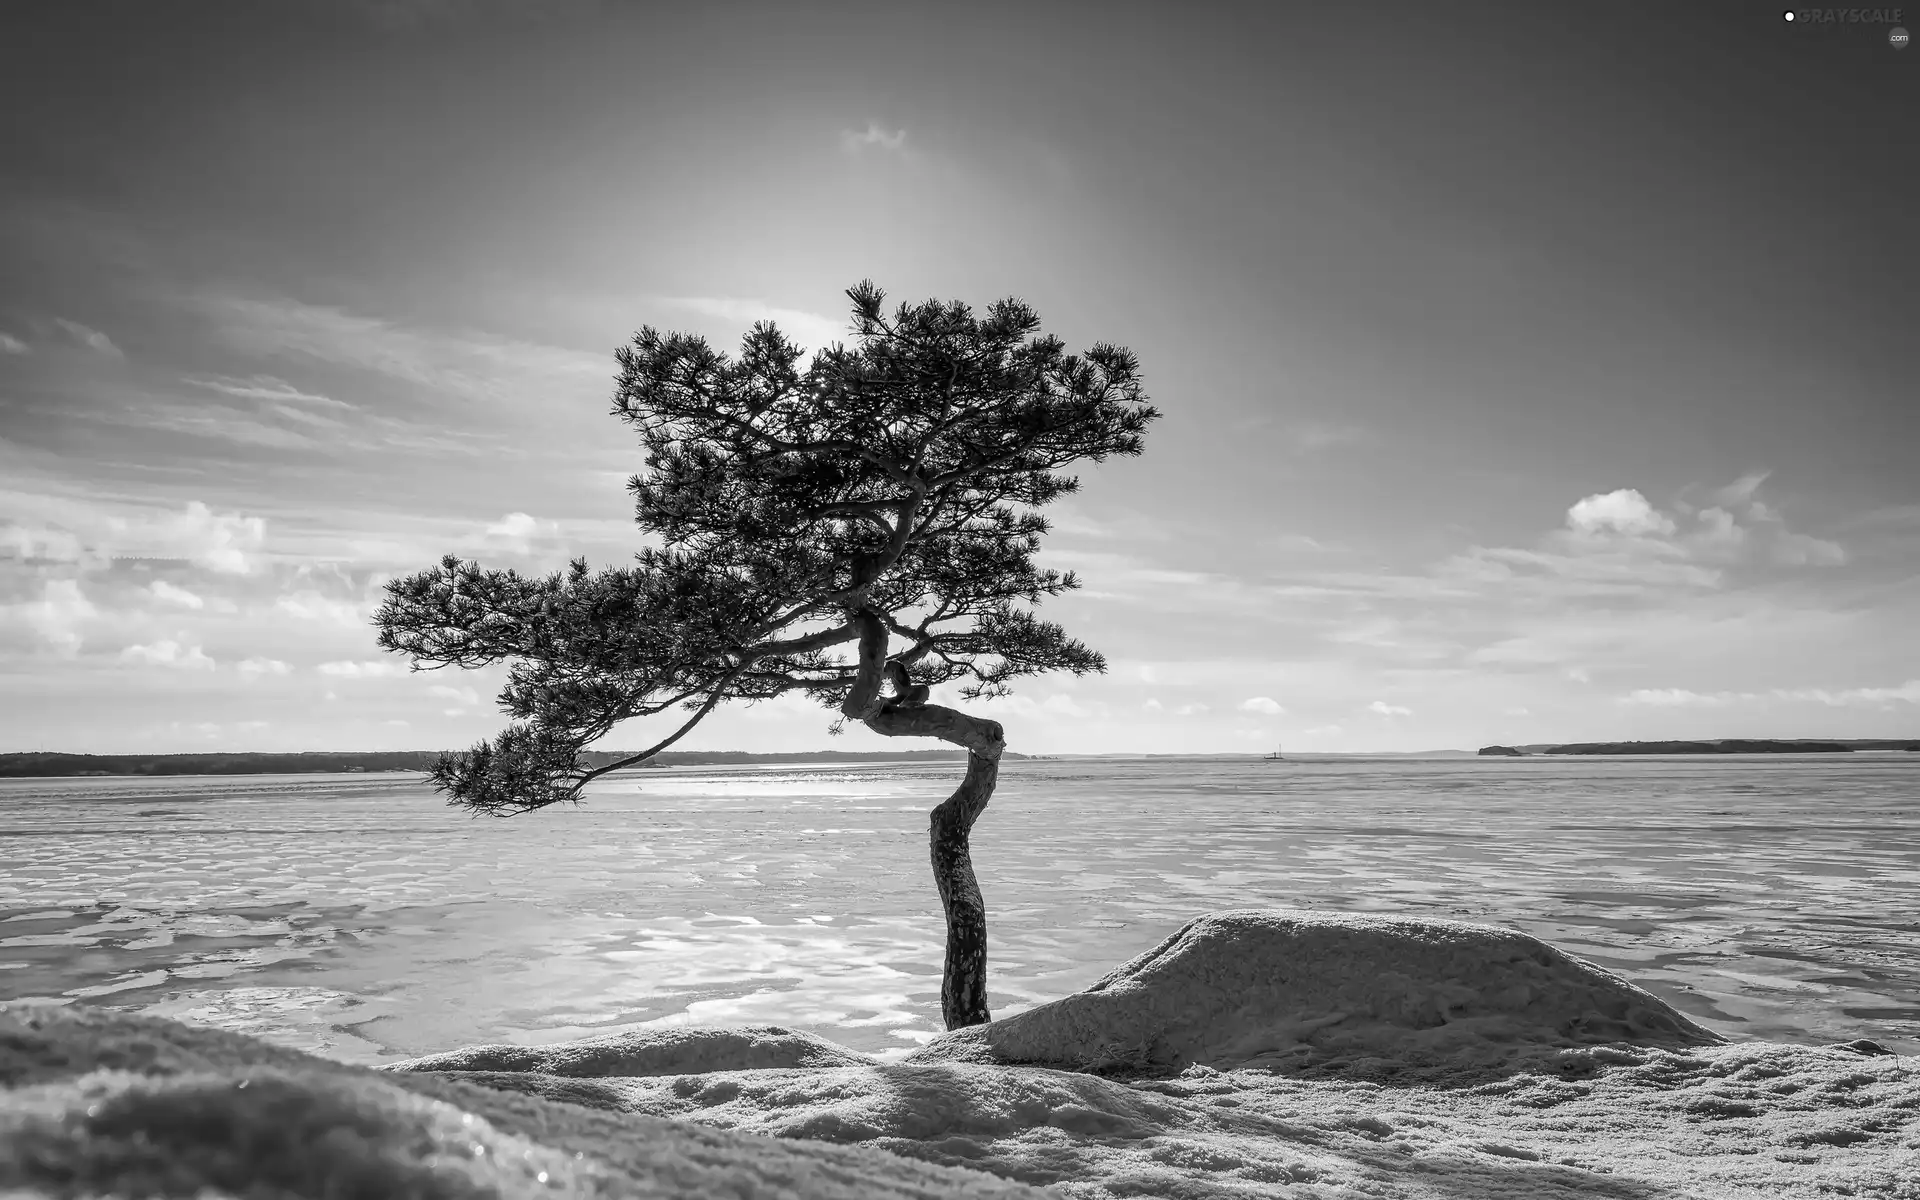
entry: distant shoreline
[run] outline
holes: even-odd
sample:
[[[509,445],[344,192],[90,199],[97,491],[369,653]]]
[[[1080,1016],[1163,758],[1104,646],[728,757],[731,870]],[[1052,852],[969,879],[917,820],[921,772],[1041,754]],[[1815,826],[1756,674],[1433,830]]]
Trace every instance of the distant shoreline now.
[[[0,753],[0,779],[282,774],[332,774],[429,771],[437,756],[437,751],[345,752],[320,751],[276,753],[235,752],[143,755],[100,755],[46,752]],[[1873,750],[1920,751],[1920,739],[1817,739],[1567,743],[1485,747],[1476,752],[1479,757],[1777,753],[1824,753]],[[643,767],[963,761],[962,750],[929,749],[909,751],[666,751]],[[1006,751],[1007,760],[1139,759],[1144,760],[1265,758],[1233,753],[1159,754],[1140,753],[1028,755]],[[1474,758],[1475,751],[1446,750],[1416,752],[1300,753],[1291,760]],[[589,752],[581,756],[590,767],[627,757],[627,752]]]
[[[1835,753],[1877,750],[1920,751],[1920,739],[1720,739],[1716,740],[1601,742],[1482,747],[1477,753],[1481,757],[1521,757],[1541,755],[1657,755],[1786,753],[1790,754]]]
[[[137,777],[141,776],[425,772],[433,766],[438,751],[399,751],[395,752],[339,752],[162,754],[158,755],[101,755],[32,752],[0,754],[0,778]],[[962,761],[965,751],[933,749],[913,751],[830,751],[754,753],[741,751],[664,751],[646,765],[664,767],[767,763]],[[625,752],[589,752],[581,756],[591,767],[628,757]],[[1009,760],[1028,757],[1007,751]]]

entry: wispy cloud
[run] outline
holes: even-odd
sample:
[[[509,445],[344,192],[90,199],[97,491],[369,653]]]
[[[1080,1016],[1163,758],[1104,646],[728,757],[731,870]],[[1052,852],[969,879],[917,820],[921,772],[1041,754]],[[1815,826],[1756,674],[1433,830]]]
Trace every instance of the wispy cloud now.
[[[1285,710],[1277,701],[1265,696],[1257,696],[1242,701],[1237,707],[1241,711],[1271,716],[1284,714]]]
[[[98,410],[86,415],[93,420],[233,443],[239,446],[266,449],[312,449],[322,444],[308,432],[261,419],[253,414],[229,410],[191,407],[155,400],[137,407]]]
[[[303,391],[282,379],[267,374],[241,379],[224,377],[190,378],[186,382],[232,396],[284,403],[288,402],[346,409],[353,406],[323,395]]]
[[[421,329],[335,307],[309,304],[290,299],[206,294],[189,297],[187,304],[212,320],[229,345],[251,355],[303,357],[378,374],[448,396],[520,401],[536,380],[546,391],[558,383],[592,381],[597,390],[608,371],[605,356],[471,331]]]
[[[835,343],[844,342],[851,335],[847,319],[826,317],[810,311],[778,306],[759,299],[724,297],[660,297],[657,303],[684,309],[728,322],[737,334],[754,322],[769,321],[800,346],[817,351]]]
[[[465,708],[475,707],[479,702],[477,691],[473,688],[436,684],[428,687],[428,695],[447,700]]]
[[[842,149],[848,153],[856,154],[869,150],[877,150],[885,152],[897,152],[904,148],[908,132],[904,129],[887,130],[877,122],[869,121],[864,130],[842,129],[839,136]]]
[[[116,358],[124,358],[122,350],[102,331],[72,320],[55,317],[53,322],[72,339],[97,353]]]
[[[36,635],[43,644],[62,657],[74,657],[83,644],[82,625],[98,615],[98,610],[83,592],[79,582],[70,578],[44,580],[39,600],[0,607],[0,613],[6,613]]]
[[[25,355],[31,353],[31,347],[25,342],[18,338],[4,332],[0,332],[0,354],[17,355]]]
[[[328,597],[313,589],[307,589],[298,592],[279,596],[273,606],[275,611],[298,620],[350,627],[364,626],[369,614],[367,606],[361,603]]]
[[[204,609],[206,602],[201,596],[163,580],[154,580],[149,587],[149,592],[162,603],[194,610]]]
[[[343,678],[359,678],[392,677],[407,674],[409,669],[400,663],[379,660],[365,661],[340,660],[320,663],[316,669],[322,675]]]
[[[1386,703],[1380,700],[1376,700],[1367,705],[1367,710],[1375,714],[1385,716],[1412,716],[1412,710],[1408,707]]]
[[[146,665],[188,670],[214,670],[218,664],[199,647],[174,639],[164,639],[150,644],[129,646],[122,650],[120,657],[124,661]]]
[[[1898,702],[1920,704],[1920,678],[1894,687],[1818,688],[1780,688],[1763,691],[1730,691],[1700,692],[1681,688],[1637,689],[1618,698],[1624,704],[1657,707],[1719,707],[1770,702],[1816,704],[1832,707],[1852,707],[1886,705]]]

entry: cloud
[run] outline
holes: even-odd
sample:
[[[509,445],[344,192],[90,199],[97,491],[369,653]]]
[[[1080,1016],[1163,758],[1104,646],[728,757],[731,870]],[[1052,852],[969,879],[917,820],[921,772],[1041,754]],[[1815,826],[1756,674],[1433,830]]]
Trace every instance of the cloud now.
[[[350,626],[357,626],[366,622],[368,616],[361,604],[355,602],[328,598],[313,590],[306,590],[296,593],[282,595],[275,600],[274,609],[296,619]]]
[[[536,542],[556,540],[559,536],[559,528],[556,522],[538,520],[525,512],[510,512],[498,521],[484,526],[482,538],[489,546],[519,554],[531,554]]]
[[[1747,473],[1731,484],[1717,490],[1714,494],[1717,500],[1722,504],[1739,506],[1750,503],[1759,485],[1769,477],[1771,472],[1762,470]]]
[[[870,121],[863,132],[846,129],[840,131],[840,144],[844,152],[858,154],[872,147],[888,153],[903,150],[908,133],[903,129],[887,131],[876,122]]]
[[[257,375],[243,379],[229,377],[187,378],[187,383],[239,398],[256,399],[283,404],[300,404],[339,409],[351,409],[353,405],[316,393],[304,392],[283,380],[271,375]]]
[[[1817,689],[1794,689],[1776,690],[1769,694],[1772,698],[1793,702],[1813,702],[1831,706],[1873,705],[1900,702],[1920,704],[1920,680],[1909,680],[1895,687],[1867,687],[1837,690]]]
[[[1285,710],[1282,706],[1272,699],[1264,696],[1258,696],[1244,700],[1237,706],[1239,710],[1271,716],[1283,714]]]
[[[80,539],[71,532],[42,526],[33,527],[10,522],[0,528],[0,552],[6,556],[31,562],[36,561],[70,563],[79,561],[83,556],[84,550]]]
[[[248,556],[259,549],[264,540],[265,523],[262,518],[245,516],[239,513],[214,513],[203,501],[190,501],[181,513],[132,521],[109,517],[108,525],[112,542],[127,552],[127,557],[183,558],[212,571],[231,574],[248,574],[253,566]]]
[[[1210,711],[1210,706],[1203,703],[1189,703],[1180,706],[1173,710],[1175,716],[1187,716],[1200,715]]]
[[[0,490],[0,503],[10,503],[22,510],[58,513],[59,524],[28,524],[17,520],[0,522],[0,559],[79,564],[84,570],[107,567],[111,559],[179,559],[222,574],[249,574],[255,566],[253,555],[264,545],[265,519],[236,512],[217,513],[202,501],[191,501],[179,510],[134,509],[117,514],[76,495],[46,495]]]
[[[320,674],[335,677],[358,678],[390,677],[408,674],[408,668],[400,664],[376,660],[372,661],[335,661],[322,663],[316,668]]]
[[[504,516],[501,521],[490,524],[484,529],[485,537],[522,540],[536,536],[539,531],[539,522],[530,515],[523,512],[512,512]]]
[[[1693,536],[1702,548],[1736,552],[1748,542],[1748,531],[1737,523],[1732,513],[1718,507],[1710,507],[1695,514],[1700,527]]]
[[[1085,718],[1096,714],[1067,694],[1057,693],[1050,696],[1039,705],[1039,711],[1076,718]]]
[[[1730,694],[1704,694],[1682,689],[1671,688],[1667,689],[1637,689],[1620,698],[1623,703],[1663,707],[1718,706],[1729,702]]]
[[[77,653],[84,640],[76,626],[97,616],[97,609],[85,596],[78,581],[73,579],[45,580],[40,600],[14,606],[22,622],[63,657],[70,657]]]
[[[425,389],[430,396],[472,398],[502,403],[517,409],[528,388],[537,386],[548,393],[572,383],[598,390],[606,373],[605,356],[483,333],[415,329],[375,317],[279,298],[266,299],[224,294],[203,294],[187,298],[186,303],[213,322],[227,343],[244,353],[268,356],[298,356],[369,372]]]
[[[279,660],[255,656],[237,663],[237,669],[243,676],[256,677],[265,675],[284,676],[290,674],[291,668],[289,664]]]
[[[163,603],[196,610],[205,608],[205,601],[197,594],[169,583],[164,580],[155,580],[149,585],[148,592]]]
[[[132,645],[123,649],[119,658],[125,661],[177,669],[200,670],[214,670],[217,664],[197,645],[186,645],[174,639],[165,639],[146,645]]]
[[[124,354],[104,332],[74,321],[56,317],[53,322],[75,341],[98,353],[116,358],[123,358]]]
[[[1797,566],[1812,565],[1828,566],[1843,564],[1847,558],[1844,548],[1837,543],[1808,535],[1782,530],[1774,539],[1769,551],[1772,562],[1781,566]]]
[[[479,703],[477,692],[472,688],[463,688],[444,685],[434,685],[428,688],[429,695],[453,701],[465,707],[472,707]],[[450,715],[460,710],[449,710]]]
[[[1376,699],[1367,706],[1368,711],[1382,716],[1412,716],[1412,710],[1406,707],[1390,704]]]
[[[25,355],[31,353],[31,348],[23,341],[9,334],[0,331],[0,354],[19,355]]]
[[[1751,475],[1715,493],[1733,507],[1711,506],[1696,511],[1682,502],[1675,507],[1693,518],[1685,527],[1630,488],[1589,495],[1568,508],[1563,527],[1546,535],[1537,548],[1476,546],[1435,566],[1433,576],[1483,595],[1495,588],[1505,595],[1525,595],[1564,602],[1582,598],[1604,603],[1635,598],[1670,601],[1679,593],[1718,590],[1751,582],[1763,568],[1837,565],[1847,560],[1846,550],[1837,543],[1789,530],[1780,516],[1753,496],[1762,476]]]
[[[1637,689],[1619,697],[1620,703],[1661,707],[1721,707],[1729,705],[1773,702],[1782,703],[1815,703],[1831,707],[1858,707],[1884,705],[1898,702],[1920,704],[1920,678],[1892,687],[1862,687],[1842,689],[1808,688],[1777,688],[1764,691],[1722,691],[1706,693],[1677,688],[1659,689]]]
[[[1609,493],[1589,495],[1569,508],[1566,519],[1569,528],[1579,533],[1598,533],[1608,531],[1632,535],[1673,533],[1675,528],[1671,519],[1655,510],[1638,490],[1620,489]]]
[[[762,321],[772,322],[783,333],[802,347],[816,351],[837,343],[843,343],[850,335],[850,322],[843,318],[831,318],[809,311],[777,306],[758,299],[719,297],[659,297],[657,303],[686,309],[743,327]]]
[[[259,408],[278,417],[314,429],[337,433],[346,430],[338,416],[357,411],[355,406],[322,394],[304,391],[275,376],[257,375],[246,378],[218,377],[186,379],[187,383],[233,398],[259,402]],[[245,427],[236,428],[216,421],[207,421],[203,414],[183,413],[175,416],[171,426],[180,427],[193,422],[184,420],[183,416],[200,415],[203,423],[215,426],[210,429],[186,428],[187,432],[208,432],[241,440],[308,440],[268,426],[248,434]]]

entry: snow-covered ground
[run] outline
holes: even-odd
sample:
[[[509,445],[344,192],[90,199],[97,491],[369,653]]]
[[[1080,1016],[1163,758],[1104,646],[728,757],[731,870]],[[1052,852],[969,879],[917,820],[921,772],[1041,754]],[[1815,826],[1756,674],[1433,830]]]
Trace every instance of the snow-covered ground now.
[[[1085,990],[995,1023],[938,1037],[902,1063],[878,1061],[789,1028],[653,1028],[568,1044],[473,1046],[371,1072],[233,1034],[81,1006],[13,1006],[0,1014],[0,1195],[275,1194],[748,1196],[820,1198],[1050,1195],[1063,1198],[1368,1197],[1920,1197],[1920,1068],[1868,1041],[1827,1047],[1728,1041],[1629,981],[1520,933],[1450,921],[1239,909],[1201,918]]]

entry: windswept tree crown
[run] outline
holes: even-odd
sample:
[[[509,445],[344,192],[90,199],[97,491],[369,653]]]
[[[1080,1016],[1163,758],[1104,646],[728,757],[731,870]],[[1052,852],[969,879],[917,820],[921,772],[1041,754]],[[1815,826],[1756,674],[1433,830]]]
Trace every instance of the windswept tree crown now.
[[[659,539],[629,567],[591,572],[583,561],[558,574],[537,579],[447,558],[438,567],[392,582],[377,619],[382,647],[412,656],[420,668],[513,663],[500,705],[516,722],[489,744],[443,759],[434,776],[455,802],[490,812],[520,811],[575,797],[582,783],[612,767],[583,768],[578,753],[621,721],[683,705],[693,713],[682,734],[720,702],[804,691],[845,712],[874,709],[883,671],[898,703],[925,697],[923,688],[964,679],[963,697],[1004,695],[1012,678],[1048,671],[1101,672],[1105,661],[1031,608],[1079,583],[1032,562],[1048,523],[1034,509],[1077,489],[1072,464],[1140,453],[1144,428],[1159,415],[1145,403],[1134,355],[1109,344],[1070,354],[1023,302],[1003,299],[980,316],[964,304],[931,302],[886,311],[881,290],[866,282],[852,289],[852,341],[807,356],[768,322],[753,326],[736,357],[714,351],[702,337],[643,329],[620,350],[614,413],[638,431],[648,470],[630,481],[638,526]],[[836,649],[861,643],[851,662]]]

